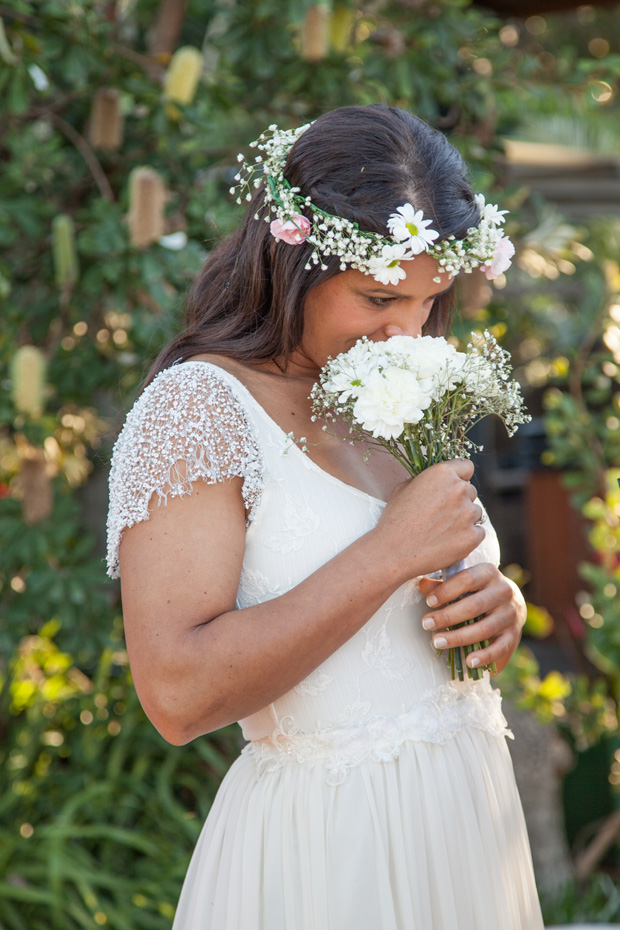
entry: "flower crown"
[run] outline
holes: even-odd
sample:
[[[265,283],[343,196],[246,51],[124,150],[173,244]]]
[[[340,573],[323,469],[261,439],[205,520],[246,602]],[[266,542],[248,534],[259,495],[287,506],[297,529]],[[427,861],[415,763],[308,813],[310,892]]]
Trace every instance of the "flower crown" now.
[[[243,155],[236,156],[241,165],[235,177],[237,184],[229,190],[241,205],[243,196],[251,202],[253,189],[264,186],[265,201],[276,218],[265,217],[276,240],[295,246],[306,242],[314,246],[305,269],[310,270],[313,264],[327,270],[324,258],[338,255],[342,272],[350,267],[372,276],[381,284],[396,284],[407,276],[401,264],[424,252],[436,259],[442,271],[454,276],[461,271],[470,273],[479,266],[490,281],[509,268],[515,250],[511,241],[501,230],[507,211],[486,203],[483,194],[474,195],[480,214],[480,225],[469,228],[463,240],[451,235],[438,242],[439,233],[430,227],[432,222],[410,203],[400,206],[389,216],[387,224],[389,236],[361,230],[357,223],[330,214],[313,204],[310,197],[303,195],[299,187],[291,186],[284,176],[284,168],[290,149],[311,123],[291,130],[281,130],[273,123],[250,147],[260,150],[252,163],[247,163]]]

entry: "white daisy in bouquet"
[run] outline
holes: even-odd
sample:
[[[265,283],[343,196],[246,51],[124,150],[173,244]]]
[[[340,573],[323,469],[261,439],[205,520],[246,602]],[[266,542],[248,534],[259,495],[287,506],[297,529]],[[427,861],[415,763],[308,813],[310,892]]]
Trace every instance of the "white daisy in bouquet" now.
[[[443,337],[419,337],[395,336],[383,342],[373,342],[364,337],[349,350],[328,361],[311,393],[314,417],[330,420],[343,419],[349,423],[351,440],[364,442],[388,452],[398,459],[413,477],[435,463],[459,457],[468,457],[477,447],[468,435],[474,425],[489,414],[495,414],[504,422],[509,435],[513,435],[519,424],[529,421],[517,381],[511,380],[510,357],[486,330],[482,336],[474,334],[465,351],[459,351]],[[478,678],[482,669],[470,669],[464,661],[468,653],[487,643],[448,650],[448,656],[453,678],[464,678],[464,668],[471,677]]]

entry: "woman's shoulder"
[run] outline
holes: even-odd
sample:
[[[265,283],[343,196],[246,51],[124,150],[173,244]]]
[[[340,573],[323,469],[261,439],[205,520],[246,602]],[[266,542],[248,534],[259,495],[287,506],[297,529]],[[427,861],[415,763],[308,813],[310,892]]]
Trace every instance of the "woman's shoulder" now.
[[[158,374],[142,393],[129,413],[114,448],[109,479],[110,507],[108,522],[110,554],[109,559],[110,573],[115,577],[118,570],[118,546],[123,529],[148,518],[149,503],[154,493],[163,504],[169,498],[191,494],[193,484],[198,480],[214,483],[238,477],[243,478],[242,493],[249,520],[253,518],[261,496],[263,465],[261,449],[253,423],[237,394],[224,375],[210,366],[201,362],[174,365]]]
[[[149,397],[160,394],[166,396],[167,392],[180,393],[194,392],[203,395],[221,387],[234,388],[235,382],[239,380],[235,375],[235,366],[227,364],[227,360],[219,356],[201,355],[178,361],[157,373],[140,395],[138,402],[144,397]]]
[[[264,377],[260,365],[240,361],[232,357],[211,353],[204,353],[195,355],[183,360],[176,368],[189,368],[200,371],[200,365],[203,372],[207,372],[209,376],[231,386],[245,398],[252,398],[257,391],[260,393],[261,384]]]
[[[163,430],[174,427],[175,432],[195,429],[199,424],[210,430],[223,426],[245,432],[253,432],[252,395],[230,366],[225,368],[217,358],[196,357],[183,362],[179,362],[157,373],[138,397],[127,415],[122,435],[136,430]]]
[[[249,444],[256,445],[255,430],[242,389],[229,372],[218,365],[201,360],[193,359],[172,366],[158,373],[143,391],[129,412],[115,448],[114,457],[131,447],[136,451],[149,447],[162,453],[177,454],[183,449],[206,445],[211,449],[239,449]]]

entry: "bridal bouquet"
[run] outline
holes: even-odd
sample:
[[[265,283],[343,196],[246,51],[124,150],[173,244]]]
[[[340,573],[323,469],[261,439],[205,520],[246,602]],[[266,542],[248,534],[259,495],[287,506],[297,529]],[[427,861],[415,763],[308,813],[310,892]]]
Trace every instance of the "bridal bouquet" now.
[[[483,336],[473,334],[465,352],[459,351],[442,337],[420,337],[396,336],[382,342],[372,342],[364,336],[348,351],[328,360],[311,392],[313,416],[328,421],[342,418],[349,423],[352,440],[364,442],[388,452],[400,461],[412,477],[436,463],[459,457],[467,457],[479,447],[467,436],[473,426],[487,415],[494,414],[502,419],[510,436],[530,418],[525,412],[519,386],[510,376],[509,355],[486,330]],[[453,679],[463,680],[465,668],[470,677],[477,678],[484,669],[470,669],[464,661],[469,652],[484,647],[486,643],[447,650]],[[444,572],[444,578],[455,572],[447,568]]]

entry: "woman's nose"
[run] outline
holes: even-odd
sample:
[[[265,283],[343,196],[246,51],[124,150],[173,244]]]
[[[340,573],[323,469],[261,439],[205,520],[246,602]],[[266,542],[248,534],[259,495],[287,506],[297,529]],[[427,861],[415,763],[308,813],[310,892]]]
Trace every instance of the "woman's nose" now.
[[[422,331],[422,321],[419,319],[412,319],[406,323],[396,324],[385,324],[384,331],[386,338],[391,338],[392,336],[403,335],[417,337],[421,335]]]

